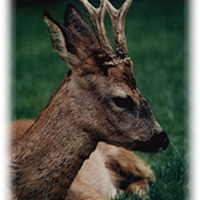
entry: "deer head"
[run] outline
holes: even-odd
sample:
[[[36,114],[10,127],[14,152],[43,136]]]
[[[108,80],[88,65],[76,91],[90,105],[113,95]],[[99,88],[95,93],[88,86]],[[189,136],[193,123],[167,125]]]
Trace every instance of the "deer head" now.
[[[70,100],[73,104],[80,122],[79,126],[92,137],[91,138],[97,141],[102,141],[119,146],[122,146],[128,149],[149,152],[155,152],[165,149],[168,145],[168,137],[154,117],[147,103],[137,88],[133,72],[133,65],[128,55],[125,35],[124,31],[126,14],[133,0],[127,0],[119,10],[115,9],[108,0],[101,0],[100,8],[95,8],[86,0],[80,0],[88,14],[96,36],[91,31],[89,26],[84,20],[74,6],[70,5],[67,6],[64,17],[64,24],[57,23],[45,10],[44,18],[49,30],[53,46],[57,54],[67,63],[71,70],[70,93]],[[107,37],[104,22],[104,18],[106,11],[110,17],[113,27],[116,48],[114,52]]]

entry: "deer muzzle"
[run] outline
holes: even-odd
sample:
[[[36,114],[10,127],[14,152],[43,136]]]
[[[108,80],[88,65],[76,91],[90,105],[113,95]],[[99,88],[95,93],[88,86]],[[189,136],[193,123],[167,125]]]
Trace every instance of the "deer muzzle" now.
[[[169,139],[166,133],[164,132],[166,131],[162,131],[162,132],[153,136],[152,137],[150,141],[144,142],[138,142],[137,145],[137,150],[144,152],[152,153],[156,153],[160,151],[164,150],[168,147],[169,141]]]

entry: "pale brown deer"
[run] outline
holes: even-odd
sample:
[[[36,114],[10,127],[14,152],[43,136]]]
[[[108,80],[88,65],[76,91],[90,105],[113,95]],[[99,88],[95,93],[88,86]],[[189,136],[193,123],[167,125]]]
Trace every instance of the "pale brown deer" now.
[[[115,197],[119,189],[121,193],[126,192],[130,193],[134,193],[138,195],[143,198],[147,197],[149,189],[149,182],[155,181],[155,177],[149,165],[148,165],[142,160],[135,156],[133,152],[128,150],[101,142],[99,142],[94,152],[90,156],[88,160],[86,160],[76,176],[69,190],[67,195],[66,200],[92,200],[90,199],[99,200],[103,199],[109,200]],[[26,132],[34,122],[33,120],[18,120],[20,121],[13,122],[11,126],[11,132],[12,146],[16,145],[24,136]],[[132,182],[129,180],[132,179]]]
[[[148,105],[140,93],[136,86],[132,71],[132,63],[128,55],[124,31],[125,17],[132,0],[127,0],[120,9],[116,10],[107,0],[102,0],[99,8],[95,8],[86,0],[80,0],[84,6],[92,23],[96,36],[93,35],[88,25],[72,5],[68,6],[66,10],[63,25],[57,22],[45,11],[44,18],[49,30],[54,48],[57,53],[68,65],[71,69],[62,84],[46,107],[42,111],[38,118],[18,143],[12,150],[11,162],[13,182],[13,198],[18,200],[43,199],[48,195],[48,199],[61,200],[66,198],[69,189],[74,179],[83,163],[95,149],[99,141],[101,141],[131,150],[135,150],[147,152],[157,152],[164,149],[168,146],[168,137],[161,127],[155,119]],[[104,17],[106,10],[110,17],[113,25],[116,48],[115,53],[112,49],[106,34],[104,23]]]

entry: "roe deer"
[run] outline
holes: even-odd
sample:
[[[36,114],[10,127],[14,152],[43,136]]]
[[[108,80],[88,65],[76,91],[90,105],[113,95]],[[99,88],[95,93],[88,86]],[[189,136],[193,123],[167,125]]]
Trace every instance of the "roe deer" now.
[[[108,0],[101,0],[100,8],[96,9],[86,0],[80,0],[84,6],[92,23],[96,38],[92,33],[88,25],[72,5],[68,6],[65,13],[63,26],[57,22],[45,11],[44,18],[49,30],[53,46],[57,54],[68,64],[71,69],[60,87],[34,123],[26,132],[23,138],[12,149],[11,166],[12,172],[13,198],[20,200],[43,199],[48,195],[48,199],[61,200],[65,199],[69,188],[83,163],[95,149],[98,142],[101,141],[131,150],[135,150],[147,152],[157,152],[164,149],[168,146],[168,137],[161,127],[155,119],[148,105],[140,93],[136,86],[132,71],[132,63],[128,55],[125,38],[124,29],[125,17],[132,0],[128,0],[122,5],[121,9],[117,10],[110,4]],[[109,15],[113,25],[116,48],[115,53],[112,49],[106,34],[104,23],[104,17],[106,10]]]
[[[69,190],[67,195],[66,200],[92,200],[90,199],[98,200],[102,200],[104,199],[109,200],[115,197],[119,188],[121,193],[125,190],[130,193],[134,193],[138,194],[142,198],[146,197],[148,192],[148,182],[156,180],[153,173],[148,165],[143,161],[134,155],[132,151],[129,151],[122,148],[111,145],[101,142],[99,142],[94,152],[90,156],[88,160],[86,160],[76,176]],[[21,139],[24,135],[26,131],[34,122],[33,120],[18,120],[20,121],[13,122],[11,126],[11,132],[12,146],[16,145]],[[128,179],[134,179],[134,182],[132,184]]]

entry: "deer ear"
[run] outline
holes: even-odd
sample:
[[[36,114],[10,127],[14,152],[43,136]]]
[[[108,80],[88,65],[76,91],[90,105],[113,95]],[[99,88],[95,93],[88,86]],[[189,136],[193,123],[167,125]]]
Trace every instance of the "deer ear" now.
[[[73,5],[68,5],[65,12],[64,21],[64,25],[62,25],[57,22],[51,17],[47,11],[44,11],[44,19],[48,27],[50,34],[53,46],[57,54],[73,69],[81,68],[85,63],[87,66],[87,71],[89,70],[87,62],[91,62],[90,66],[95,65],[95,61],[94,57],[100,50],[99,44],[96,38],[92,33],[89,26],[82,17]],[[91,68],[91,72],[95,70]]]
[[[63,25],[60,24],[53,19],[47,11],[44,11],[44,20],[46,23],[48,27],[50,34],[52,42],[52,44],[57,54],[66,62],[71,66],[75,66],[79,64],[79,60],[76,55],[73,54],[68,51],[66,44],[66,39]]]
[[[68,49],[82,59],[86,58],[87,57],[92,56],[95,51],[99,51],[100,47],[98,42],[96,38],[91,31],[90,27],[75,7],[71,4],[69,4],[66,8],[64,17],[64,21],[65,33],[67,37],[67,43]]]

